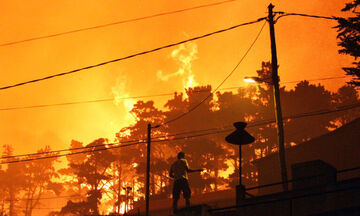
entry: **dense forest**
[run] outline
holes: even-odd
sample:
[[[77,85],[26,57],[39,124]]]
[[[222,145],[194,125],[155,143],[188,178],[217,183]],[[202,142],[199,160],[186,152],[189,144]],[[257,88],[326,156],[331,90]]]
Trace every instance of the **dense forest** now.
[[[126,201],[127,208],[131,208],[131,203],[144,199],[144,188],[146,164],[146,146],[147,124],[163,126],[152,129],[151,181],[150,188],[151,200],[170,198],[171,181],[168,175],[168,170],[178,151],[185,151],[190,166],[204,168],[205,172],[191,174],[190,179],[193,195],[223,190],[233,189],[237,182],[238,174],[237,147],[225,142],[224,137],[234,129],[232,124],[237,121],[244,121],[248,123],[247,130],[257,139],[254,143],[244,147],[242,164],[244,184],[248,186],[257,184],[257,171],[251,162],[257,159],[277,151],[276,127],[274,121],[273,93],[270,82],[239,88],[233,91],[222,90],[212,94],[212,86],[202,86],[186,89],[185,93],[175,93],[162,108],[156,107],[153,101],[137,101],[130,113],[136,118],[136,123],[118,131],[116,140],[109,140],[105,138],[99,138],[88,144],[73,140],[69,145],[68,151],[53,151],[49,145],[34,154],[13,157],[13,148],[9,145],[3,146],[0,171],[0,215],[21,215],[30,216],[43,210],[48,215],[77,215],[114,213],[124,209]],[[360,103],[359,94],[353,86],[345,85],[336,92],[331,92],[319,84],[312,84],[305,80],[297,83],[294,89],[288,90],[283,87],[280,89],[285,131],[285,144],[287,148],[328,132],[337,128],[360,116],[360,109],[356,108],[332,112],[325,112],[353,106]],[[266,80],[271,74],[271,63],[263,62],[257,73],[261,79]],[[163,124],[189,111],[196,106],[199,106],[178,120]]]

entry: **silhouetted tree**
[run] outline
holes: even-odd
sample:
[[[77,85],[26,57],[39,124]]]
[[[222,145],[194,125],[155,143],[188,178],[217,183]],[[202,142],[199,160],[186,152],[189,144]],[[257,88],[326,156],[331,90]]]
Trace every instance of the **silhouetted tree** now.
[[[19,210],[15,208],[16,203],[18,203],[17,197],[18,198],[23,186],[24,182],[24,176],[25,178],[24,171],[24,163],[9,163],[1,176],[0,183],[2,186],[4,191],[6,192],[2,194],[2,198],[8,199],[9,203],[9,211],[8,209],[9,216],[16,216]],[[19,159],[15,157],[8,157],[14,155],[13,154],[13,148],[9,145],[4,145],[3,148],[4,148],[3,153],[3,157],[7,157],[4,161],[7,162],[13,161]]]
[[[127,140],[147,140],[147,126],[150,122],[152,126],[160,125],[164,121],[165,117],[164,113],[160,110],[154,106],[154,101],[148,101],[146,102],[142,101],[138,101],[130,112],[137,120],[135,124],[128,127],[122,129],[117,135],[118,141]],[[124,154],[127,159],[127,163],[124,165],[129,168],[136,164],[135,168],[137,177],[136,180],[139,187],[138,194],[145,194],[146,155],[146,144],[139,144],[139,145],[128,147],[123,150]],[[162,158],[157,158],[159,149],[157,144],[152,144],[152,159],[150,181],[151,182],[150,189],[150,193],[154,196],[156,192],[155,188],[157,183],[155,180],[158,174],[163,172],[160,167],[155,167],[157,159],[158,160]],[[155,139],[156,137],[165,135],[164,130],[164,126],[159,128],[153,128],[151,131],[151,136]]]
[[[350,84],[357,86],[360,86],[360,62],[358,59],[360,56],[360,12],[356,11],[358,6],[360,5],[360,0],[352,0],[351,2],[346,4],[342,11],[351,11],[354,15],[347,18],[338,18],[338,25],[334,28],[338,28],[338,33],[337,38],[341,41],[337,44],[342,47],[339,51],[340,54],[344,54],[352,56],[355,60],[352,67],[342,67],[346,74],[352,76],[353,78]]]
[[[111,177],[108,172],[109,167],[114,160],[115,159],[112,153],[108,149],[106,145],[106,140],[102,138],[94,141],[87,146],[87,150],[92,151],[87,153],[86,159],[81,163],[70,163],[70,166],[75,170],[75,174],[78,178],[78,182],[85,185],[89,188],[87,194],[86,201],[76,202],[69,201],[66,206],[63,207],[61,211],[62,214],[70,213],[74,213],[81,212],[81,214],[89,215],[93,214],[98,215],[99,213],[99,207],[101,197],[102,199],[103,187],[105,186],[106,180],[110,179]]]
[[[349,106],[360,103],[359,95],[354,86],[349,85],[345,85],[340,88],[333,95],[334,106],[336,107],[340,107]],[[335,125],[338,121],[339,125],[340,126],[348,123],[356,118],[360,117],[360,108],[356,108],[350,110],[337,113],[334,114],[335,118]]]
[[[332,97],[331,93],[320,84],[316,85],[311,84],[307,81],[300,81],[295,87],[295,89],[284,94],[282,98],[283,114],[285,116],[294,116],[289,120],[285,121],[285,139],[287,144],[293,142],[297,144],[329,132],[329,128],[332,127],[331,120],[333,119],[332,115],[316,115],[300,118],[296,118],[298,114],[305,113],[311,114],[315,111],[321,111],[333,109]]]
[[[119,211],[119,205],[126,201],[125,192],[123,188],[128,186],[132,187],[137,177],[135,167],[139,164],[136,160],[138,153],[137,146],[128,146],[124,148],[118,148],[110,150],[114,156],[114,160],[111,164],[109,169],[110,179],[105,180],[109,186],[108,189],[104,195],[108,196],[108,202],[102,204],[113,206],[114,212]],[[129,139],[124,137],[126,136],[118,134],[118,138],[117,138],[119,142],[125,142]]]
[[[261,62],[261,69],[257,70],[258,77],[263,81],[257,85],[258,92],[257,97],[253,98],[253,102],[257,108],[253,120],[255,122],[266,122],[275,119],[274,104],[274,98],[271,78],[272,74],[272,66],[270,62]],[[256,138],[254,143],[245,148],[253,147],[260,150],[260,158],[272,152],[277,150],[277,143],[276,130],[275,123],[271,124],[261,124],[255,128],[249,128],[249,132]],[[281,102],[283,102],[282,94],[284,96],[285,89],[281,86],[280,91]]]
[[[41,197],[45,192],[51,191],[57,195],[61,194],[62,188],[62,184],[54,181],[58,176],[56,172],[54,166],[54,162],[58,159],[54,158],[50,158],[44,159],[30,161],[25,163],[24,168],[24,181],[23,186],[25,199],[24,204],[25,208],[24,209],[25,216],[31,216],[32,212],[35,207],[39,206]],[[46,153],[52,150],[49,146],[45,146],[44,148],[39,150],[38,153],[43,153],[40,155],[28,156],[29,159],[35,159],[41,157],[50,157],[58,155],[58,153]]]
[[[76,170],[71,167],[72,166],[68,166],[59,170],[58,169],[58,173],[67,177],[67,181],[63,183],[64,186],[66,190],[66,194],[70,196],[74,196],[75,198],[74,199],[78,200],[85,199],[85,196],[83,188],[81,185],[81,183],[75,174]],[[71,164],[80,164],[84,162],[86,160],[87,156],[86,154],[76,154],[72,155],[67,155],[66,158],[70,165]],[[74,140],[72,140],[69,148],[74,150],[70,150],[70,153],[77,153],[83,151],[88,149],[80,149],[84,147],[82,143],[78,141]]]
[[[4,172],[1,168],[0,166],[0,192],[1,194],[5,194],[5,188],[2,182],[2,181],[5,177],[4,176]],[[1,216],[5,214],[4,203],[5,205],[5,197],[1,197],[0,200],[0,214]]]

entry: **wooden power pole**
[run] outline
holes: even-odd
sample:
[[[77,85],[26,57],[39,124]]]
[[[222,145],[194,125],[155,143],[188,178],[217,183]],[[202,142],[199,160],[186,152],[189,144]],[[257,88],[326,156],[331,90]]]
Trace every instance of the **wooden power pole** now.
[[[271,48],[272,60],[272,82],[274,97],[274,103],[276,119],[277,126],[278,142],[278,148],[280,164],[281,174],[283,185],[284,192],[288,190],[287,177],[287,173],[285,157],[284,136],[283,122],[282,115],[280,99],[279,86],[278,66],[277,59],[277,55],[275,38],[274,27],[274,15],[273,11],[274,5],[270,4],[268,8],[269,13],[268,18],[270,29]]]

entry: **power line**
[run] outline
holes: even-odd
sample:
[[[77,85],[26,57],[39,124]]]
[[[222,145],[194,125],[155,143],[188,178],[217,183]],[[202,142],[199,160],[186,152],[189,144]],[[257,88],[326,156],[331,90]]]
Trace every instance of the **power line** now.
[[[280,82],[280,84],[296,83],[303,81],[310,81],[308,82],[315,81],[327,80],[336,79],[340,79],[347,78],[347,76],[337,76],[333,77],[329,77],[321,78],[314,79],[304,80],[290,81]]]
[[[185,116],[196,109],[203,103],[215,92],[221,87],[224,83],[235,71],[247,55],[256,42],[260,35],[266,23],[265,21],[259,32],[256,36],[254,40],[250,46],[234,68],[233,69],[218,86],[210,93],[199,103],[187,111],[174,118],[169,120],[162,124],[160,125],[162,126],[178,120]]]
[[[322,110],[306,113],[298,114],[286,117],[283,119],[294,119],[306,117],[320,115],[328,114],[333,113],[344,111],[360,107],[360,103],[356,103],[354,104],[346,105],[338,107],[334,110],[329,110],[331,109],[326,110]]]
[[[284,117],[282,118],[287,120],[290,119],[294,119],[312,116],[322,115],[344,111],[360,107],[360,103],[356,103],[354,104],[346,105],[337,107],[333,110],[319,110],[311,112],[296,114]],[[145,143],[145,141],[141,141],[133,143],[113,147],[105,148],[96,148],[93,150],[77,152],[59,155],[55,155],[43,157],[18,160],[2,162],[0,164],[5,164],[31,161],[43,159],[55,158],[65,156],[79,154],[92,152],[97,151],[101,151],[130,146]],[[187,139],[221,133],[227,132],[233,130],[232,126],[227,127],[223,127],[216,131],[193,135],[180,137],[176,137],[172,139],[166,138],[168,139],[156,139],[152,142],[166,142]],[[253,127],[270,124],[275,122],[275,120],[271,119],[270,120],[266,120],[255,122],[249,123],[248,127]],[[201,130],[199,131],[216,130],[215,128],[209,129]],[[193,133],[198,131],[190,131],[184,133]],[[170,137],[174,135],[161,136],[164,137]],[[158,136],[153,138],[159,138]],[[176,134],[178,135],[182,133]]]
[[[35,105],[27,106],[14,107],[0,108],[0,112],[1,111],[15,110],[22,109],[41,108],[57,106],[63,106],[70,105],[83,104],[90,103],[107,102],[112,101],[116,98],[105,98],[107,99],[88,100],[82,101],[66,102],[62,103],[46,104]],[[140,96],[136,96],[128,97],[118,98],[119,100],[134,99],[147,98],[151,97],[155,97],[168,96],[173,95],[173,93],[166,93],[162,94],[148,95]]]
[[[73,148],[65,149],[55,150],[44,152],[31,153],[8,156],[6,156],[0,157],[0,160],[22,157],[30,156],[43,155],[68,151],[74,151],[87,149],[99,147],[103,147],[104,145],[109,146],[117,145],[121,144],[123,145],[117,146],[114,148],[120,147],[124,147],[122,146],[129,143],[131,144],[136,143],[140,144],[141,143],[145,143],[145,140],[126,140],[128,141],[124,141],[113,143],[104,144],[88,146]],[[158,141],[162,141],[162,138],[164,138],[176,136],[180,135],[196,133],[214,130],[218,130],[220,128],[211,128],[209,129],[205,129],[193,131],[180,132],[178,133],[165,135],[163,136],[157,136],[152,138],[154,139],[158,139]],[[83,153],[87,153],[88,151],[84,152],[80,152]],[[110,149],[112,148],[108,148],[106,149]]]
[[[87,149],[106,146],[110,146],[122,144],[122,145],[114,147],[112,147],[101,149],[102,150],[112,149],[113,148],[126,147],[125,143],[130,143],[130,145],[137,144],[145,143],[145,140],[129,140],[127,141],[123,141],[115,143],[104,144],[89,146],[73,148],[56,150],[44,152],[31,153],[8,156],[6,156],[0,157],[0,160],[23,157],[30,156],[44,155],[54,153],[56,153],[68,151],[74,151]],[[156,142],[162,141],[165,140],[161,138],[164,138],[171,137],[180,135],[196,133],[214,130],[218,130],[220,128],[209,128],[211,129],[206,129],[193,131],[189,131],[172,134],[161,136],[153,137],[155,143]],[[87,153],[92,151],[85,151],[83,152],[75,152],[76,154],[79,153]],[[172,139],[166,139],[169,140],[174,140]],[[66,155],[68,154],[64,155],[62,156],[68,156]],[[72,155],[74,154],[70,154],[68,155]]]
[[[274,12],[280,14],[275,21],[276,23],[281,17],[290,16],[301,16],[305,17],[316,18],[332,20],[338,20],[339,18],[340,17],[335,17],[334,15],[333,17],[325,16],[313,15],[298,13],[294,13],[278,12]]]
[[[31,210],[29,209],[36,210],[59,210],[63,207],[54,208],[50,207],[36,207],[32,208],[20,207],[16,207],[15,205],[15,208],[20,209],[26,209]]]
[[[147,19],[157,17],[173,14],[187,11],[202,8],[214,6],[231,2],[238,0],[227,0],[225,1],[217,2],[213,3],[196,6],[182,9],[155,14],[142,17],[135,18],[123,20],[111,23],[105,24],[89,27],[62,32],[48,35],[35,37],[21,40],[18,41],[8,42],[0,44],[0,47],[8,46],[26,42],[49,38],[56,37],[64,35],[69,34],[85,31],[102,28],[111,26],[116,25],[133,22]]]
[[[192,38],[178,42],[155,48],[150,50],[140,52],[123,57],[107,61],[92,65],[80,68],[65,72],[52,75],[41,78],[31,80],[15,84],[2,87],[0,87],[0,90],[3,90],[28,84],[46,80],[49,79],[62,76],[71,74],[97,67],[116,62],[132,58],[150,53],[158,51],[163,49],[168,48],[175,46],[192,41],[200,39],[231,30],[239,27],[248,25],[256,23],[261,21],[265,19],[265,17],[256,20],[232,26],[232,27],[227,28],[216,31]]]
[[[97,147],[110,146],[124,144],[122,145],[126,144],[139,142],[141,143],[146,141],[136,140],[129,140],[127,141],[118,142],[114,143],[102,144],[90,146],[79,147],[67,149],[54,150],[45,152],[41,152],[24,154],[17,155],[11,156],[6,156],[0,157],[0,159],[5,159],[21,157],[29,156],[33,156],[46,154],[57,153],[67,151],[73,151],[87,149],[95,148]]]
[[[146,141],[144,140],[126,140],[128,141],[123,141],[115,143],[103,144],[98,145],[88,146],[73,148],[65,149],[55,150],[44,152],[31,153],[15,155],[7,156],[0,157],[0,161],[2,158],[2,160],[6,159],[23,157],[30,156],[43,155],[68,151],[74,151],[87,149],[99,147],[103,147],[104,145],[109,146],[117,145],[121,144],[132,143],[137,143],[135,142],[143,143]],[[170,137],[187,134],[196,133],[220,129],[218,128],[212,128],[210,129],[206,129],[193,131],[189,131],[172,134],[161,136],[153,137],[153,139],[156,139],[161,140],[161,138],[165,138]],[[83,152],[86,153],[88,152]]]
[[[57,106],[60,106],[73,105],[91,103],[106,102],[113,101],[115,98],[107,98],[105,99],[89,100],[81,101],[67,102],[61,103],[33,105],[28,106],[12,107],[0,108],[0,111],[19,110],[20,109],[42,108]],[[153,97],[170,96],[175,94],[173,93],[165,93],[161,94],[148,95],[140,96],[135,96],[129,97],[117,98],[117,99],[121,100],[132,99],[136,99]],[[220,89],[219,90],[231,89],[235,89],[240,87],[241,86],[237,87],[231,87]],[[206,90],[198,90],[191,93],[196,93],[207,92]]]
[[[40,200],[49,199],[59,199],[74,198],[81,198],[84,196],[78,195],[74,195],[70,196],[62,196],[46,197],[41,197],[37,198]],[[20,199],[15,199],[13,200],[7,199],[4,201],[21,201],[26,200],[24,201],[31,200],[36,200],[38,199],[30,198],[24,198]]]
[[[146,142],[137,142],[135,143],[134,143],[123,145],[113,147],[105,148],[96,148],[92,150],[88,150],[84,151],[70,153],[64,154],[54,155],[41,157],[24,159],[18,160],[14,160],[10,161],[2,162],[0,164],[9,164],[13,163],[26,162],[44,159],[59,158],[57,157],[69,156],[79,154],[94,152],[99,151],[111,150],[112,149],[126,147],[141,144]],[[174,141],[184,139],[188,139],[196,137],[204,136],[214,134],[222,133],[228,131],[226,130],[222,131],[218,131],[200,134],[193,135],[184,137],[178,137],[171,139],[163,139],[153,140],[153,142],[161,142]],[[52,153],[50,152],[45,152],[48,153]]]
[[[345,105],[334,108],[336,109],[330,110],[319,110],[315,111],[296,114],[283,117],[283,119],[289,120],[290,119],[296,119],[305,117],[321,115],[339,112],[348,110],[360,107],[360,103],[354,103],[356,104]],[[214,132],[210,132],[206,133],[183,137],[178,137],[173,139],[163,140],[156,140],[153,142],[173,141],[171,140],[186,139],[201,136],[205,136],[207,135],[221,133],[229,131],[234,130],[234,126],[224,126],[226,127],[219,128],[215,128],[200,130],[201,131],[206,131],[220,129],[220,130]],[[255,127],[263,125],[271,124],[277,122],[273,119],[268,119],[270,120],[266,120],[254,122],[250,122],[247,127]],[[187,133],[196,132],[198,131],[188,131],[190,132],[186,132],[183,134]]]
[[[96,148],[92,150],[81,151],[79,152],[75,152],[64,154],[55,155],[40,157],[17,160],[2,162],[0,164],[6,164],[22,162],[26,162],[38,160],[45,159],[57,158],[59,157],[75,155],[79,154],[88,153],[99,151],[103,151],[112,149],[126,147],[140,144],[145,142],[136,142],[134,143],[133,143],[122,145],[106,148]],[[46,153],[50,153],[52,152],[48,152]]]
[[[28,106],[10,107],[0,108],[0,111],[18,110],[22,109],[43,108],[58,106],[61,106],[74,105],[92,103],[105,102],[109,102],[114,100],[116,98],[108,98],[104,99],[88,100],[82,101],[78,101],[68,102],[49,104],[32,105]],[[156,94],[150,95],[136,96],[117,98],[118,100],[136,99],[154,97],[170,96],[174,94],[175,93],[165,93],[161,94]],[[345,76],[337,76],[335,77],[329,77],[305,80],[301,80],[291,81],[280,82],[280,84],[296,83],[299,82],[303,81],[307,81],[311,82],[312,81],[329,80],[333,79],[348,78]],[[239,86],[235,87],[231,87],[217,89],[219,90],[236,89],[241,87],[243,86]],[[196,93],[207,92],[207,90],[200,90],[196,91],[191,92]],[[261,85],[261,83],[257,83],[254,85]]]

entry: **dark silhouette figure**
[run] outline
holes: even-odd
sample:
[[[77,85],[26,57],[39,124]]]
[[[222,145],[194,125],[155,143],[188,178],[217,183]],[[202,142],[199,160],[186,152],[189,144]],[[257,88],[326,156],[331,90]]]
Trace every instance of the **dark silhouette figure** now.
[[[190,207],[190,203],[191,191],[189,186],[188,177],[187,173],[194,172],[200,172],[204,170],[202,169],[194,169],[194,170],[189,168],[187,161],[185,158],[185,153],[183,152],[179,152],[177,156],[178,160],[174,162],[171,166],[170,171],[170,177],[174,178],[173,193],[173,212],[176,213],[177,211],[177,204],[180,197],[181,190],[183,192],[183,196],[186,201],[186,207]]]

